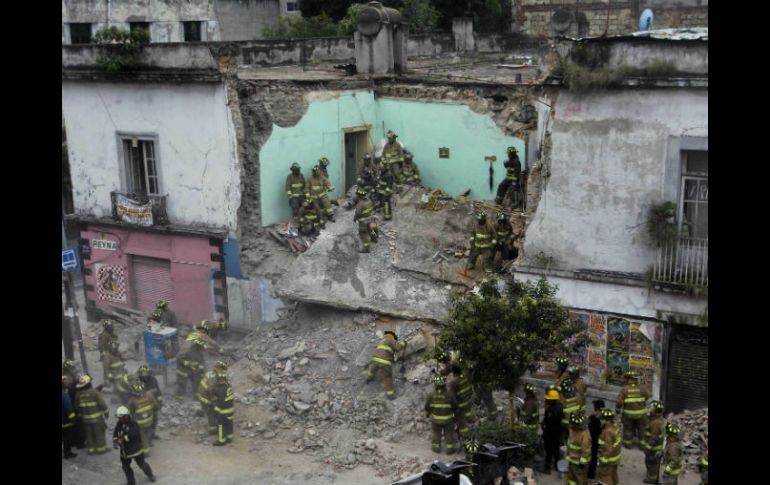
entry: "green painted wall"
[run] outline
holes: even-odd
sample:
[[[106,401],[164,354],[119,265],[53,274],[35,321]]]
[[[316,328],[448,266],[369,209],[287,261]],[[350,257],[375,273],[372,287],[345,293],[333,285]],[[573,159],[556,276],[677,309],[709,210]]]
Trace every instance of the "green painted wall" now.
[[[497,185],[506,176],[503,164],[508,146],[516,146],[521,154],[525,153],[524,140],[504,135],[489,116],[472,112],[466,105],[408,101],[393,99],[374,99],[372,92],[348,92],[325,100],[313,101],[300,121],[294,127],[284,128],[274,125],[272,134],[260,152],[262,225],[268,225],[289,219],[291,214],[283,187],[291,164],[298,161],[306,178],[311,175],[311,169],[323,155],[330,160],[329,170],[330,180],[335,189],[329,196],[339,197],[344,189],[343,172],[343,128],[371,125],[375,145],[389,129],[395,131],[406,148],[411,151],[420,168],[424,185],[442,189],[454,196],[471,189],[471,198],[489,201],[494,198]],[[496,155],[498,159],[494,164],[494,190],[489,190],[489,162],[484,162],[485,155]],[[450,159],[439,159],[438,147],[449,147]]]

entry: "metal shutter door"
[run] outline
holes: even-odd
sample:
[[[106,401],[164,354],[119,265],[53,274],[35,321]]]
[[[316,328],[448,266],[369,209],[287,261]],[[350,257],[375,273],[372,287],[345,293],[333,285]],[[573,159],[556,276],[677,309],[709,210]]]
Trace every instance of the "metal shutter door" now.
[[[132,282],[134,293],[135,308],[141,311],[150,311],[155,309],[155,306],[159,300],[166,300],[173,305],[173,288],[170,273],[170,261],[162,259],[152,258],[137,256],[132,256]]]
[[[695,410],[708,407],[708,334],[706,329],[672,325],[672,332],[669,350],[669,358],[667,384],[668,391],[665,404],[666,412],[681,412],[686,409]]]

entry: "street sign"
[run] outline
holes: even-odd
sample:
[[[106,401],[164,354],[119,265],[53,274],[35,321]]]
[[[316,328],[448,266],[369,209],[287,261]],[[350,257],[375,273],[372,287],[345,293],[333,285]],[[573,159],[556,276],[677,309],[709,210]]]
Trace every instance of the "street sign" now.
[[[67,272],[76,270],[80,268],[80,265],[77,248],[69,248],[65,249],[62,249],[62,272]]]

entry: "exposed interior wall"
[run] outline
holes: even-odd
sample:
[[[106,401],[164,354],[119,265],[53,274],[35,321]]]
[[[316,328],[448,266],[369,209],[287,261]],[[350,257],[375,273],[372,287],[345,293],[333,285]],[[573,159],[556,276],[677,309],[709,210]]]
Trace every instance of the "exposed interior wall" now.
[[[224,41],[239,40],[253,40],[261,38],[264,25],[272,25],[281,16],[280,2],[276,0],[214,0],[216,14],[220,27],[220,40]]]
[[[111,215],[110,191],[125,191],[122,173],[124,169],[122,148],[119,144],[118,133],[157,136],[156,154],[162,194],[167,194],[167,210],[171,223],[231,230],[237,230],[237,212],[240,201],[240,176],[236,153],[233,128],[223,86],[219,84],[177,85],[102,83],[62,81],[63,111],[66,125],[75,209],[76,213],[101,217]]]
[[[527,233],[524,253],[528,263],[539,257],[551,258],[555,267],[568,269],[589,268],[616,271],[642,273],[652,266],[655,253],[646,235],[645,223],[650,205],[664,201],[669,136],[693,135],[708,136],[708,91],[660,89],[611,91],[584,93],[561,92],[556,103],[550,142],[552,146],[548,171],[550,175]]]

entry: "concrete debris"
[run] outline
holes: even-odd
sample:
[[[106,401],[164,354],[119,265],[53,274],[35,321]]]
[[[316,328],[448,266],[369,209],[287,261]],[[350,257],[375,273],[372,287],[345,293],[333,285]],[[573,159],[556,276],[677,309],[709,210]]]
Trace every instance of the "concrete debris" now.
[[[678,414],[669,414],[665,416],[665,421],[675,423],[679,425],[682,432],[681,436],[684,454],[684,463],[687,470],[697,471],[697,466],[701,456],[707,450],[708,440],[708,408],[695,411],[686,410]]]

